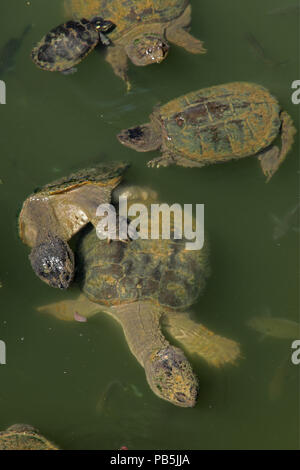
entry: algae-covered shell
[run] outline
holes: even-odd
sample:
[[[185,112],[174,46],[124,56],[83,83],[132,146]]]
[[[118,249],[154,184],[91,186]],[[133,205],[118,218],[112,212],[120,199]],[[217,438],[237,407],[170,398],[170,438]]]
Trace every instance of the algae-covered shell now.
[[[6,430],[0,433],[0,450],[58,450],[57,446],[49,441],[40,434],[38,430],[37,430],[31,426],[18,424],[10,427]]]
[[[174,152],[179,151],[191,160],[199,161],[204,164],[238,158],[255,154],[270,144],[278,135],[281,124],[280,117],[280,108],[278,102],[264,87],[254,84],[241,82],[212,87],[193,92],[173,100],[163,106],[157,111],[162,127],[162,135],[164,144],[167,149]]]
[[[186,308],[194,303],[204,287],[207,274],[207,253],[206,249],[195,251],[187,251],[182,240],[145,240],[141,239],[133,240],[126,244],[119,242],[108,243],[98,240],[95,229],[83,238],[80,248],[80,259],[83,291],[91,301],[109,305],[114,305],[142,300],[149,300],[154,301],[163,306],[175,308]]]
[[[90,168],[86,168],[73,173],[66,177],[61,178],[36,190],[35,194],[39,193],[41,195],[53,195],[67,192],[84,185],[93,184],[105,187],[108,185],[117,185],[120,180],[121,180],[124,173],[129,166],[127,163],[121,162],[114,162],[110,163],[103,163]]]

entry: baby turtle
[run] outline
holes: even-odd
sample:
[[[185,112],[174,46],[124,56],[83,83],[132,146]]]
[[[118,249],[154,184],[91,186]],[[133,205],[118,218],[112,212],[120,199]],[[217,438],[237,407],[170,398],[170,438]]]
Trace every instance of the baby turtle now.
[[[83,18],[77,21],[69,21],[56,27],[44,36],[41,40],[33,49],[31,54],[33,62],[41,69],[54,72],[61,72],[66,74],[76,72],[74,66],[79,63],[98,45],[99,41],[108,46],[109,41],[104,34],[110,31],[114,26],[111,21],[107,21],[100,17],[95,17],[88,21]]]
[[[239,345],[233,341],[216,335],[191,319],[185,310],[194,303],[204,288],[209,271],[207,249],[204,244],[203,250],[191,251],[185,249],[185,240],[165,239],[148,240],[142,239],[133,240],[126,244],[114,240],[109,244],[97,239],[96,230],[92,230],[82,238],[79,250],[81,285],[83,293],[77,300],[67,300],[40,307],[39,311],[49,313],[66,320],[74,320],[74,313],[87,317],[102,311],[114,317],[122,326],[131,351],[145,371],[147,380],[153,392],[161,398],[181,407],[191,407],[195,405],[198,391],[198,382],[189,362],[180,348],[172,346],[162,333],[161,322],[170,337],[182,345],[190,353],[196,353],[210,364],[218,367],[226,363],[234,363],[240,355]],[[149,226],[155,222],[149,218]],[[135,192],[127,189],[127,194]],[[133,196],[136,202],[139,198]],[[140,202],[145,203],[144,197]]]
[[[112,190],[119,184],[125,171],[128,167],[127,163],[114,162],[98,165],[93,168],[81,170],[45,186],[27,198],[23,205],[19,218],[19,232],[21,240],[32,248],[30,256],[31,265],[38,277],[51,286],[63,289],[68,288],[74,276],[74,255],[67,242],[75,234],[89,222],[95,225],[99,222],[96,216],[97,207],[103,203],[110,203]]]
[[[38,430],[33,427],[29,425],[20,424],[16,424],[11,426],[4,431],[0,433],[0,450],[59,450],[58,447],[46,439],[40,434]]]
[[[143,66],[155,63],[159,63],[167,56],[170,42],[182,47],[192,53],[198,54],[206,52],[201,41],[187,33],[191,22],[191,6],[189,0],[69,0],[65,0],[65,7],[67,14],[75,18],[85,17],[89,18],[99,15],[99,11],[105,18],[109,18],[117,27],[110,35],[113,44],[107,49],[107,60],[111,65],[116,75],[120,77],[129,84],[127,74],[127,56],[136,66]]]
[[[188,167],[200,167],[213,163],[224,162],[253,155],[258,156],[262,170],[268,181],[277,170],[291,148],[296,131],[291,118],[286,112],[282,110],[276,99],[266,89],[259,85],[250,83],[236,82],[195,91],[171,101],[163,106],[156,108],[150,117],[150,123],[124,130],[117,137],[122,144],[141,152],[145,152],[160,149],[163,155],[150,161],[147,165],[152,167],[167,166],[171,164],[176,164]],[[272,143],[279,134],[281,138],[281,150]]]

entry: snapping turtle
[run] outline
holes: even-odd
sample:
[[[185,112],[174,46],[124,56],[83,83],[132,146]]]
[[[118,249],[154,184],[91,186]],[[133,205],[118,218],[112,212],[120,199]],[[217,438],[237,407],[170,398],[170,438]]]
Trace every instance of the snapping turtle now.
[[[0,450],[59,450],[56,446],[41,435],[38,430],[33,427],[29,425],[20,424],[16,424],[11,426],[4,431],[0,433]]]
[[[41,40],[33,49],[31,55],[33,62],[40,68],[44,70],[56,72],[61,72],[65,74],[72,73],[77,70],[73,67],[79,63],[98,45],[99,41],[106,45],[110,43],[104,34],[110,31],[114,26],[112,22],[104,19],[98,16],[87,20],[84,17],[77,21],[69,21],[56,27],[44,36]]]
[[[197,54],[206,52],[201,41],[191,36],[188,32],[191,20],[191,6],[188,0],[134,0],[65,0],[65,7],[67,14],[76,18],[84,17],[89,18],[100,14],[109,19],[117,26],[110,36],[113,43],[107,50],[106,60],[111,64],[116,75],[120,77],[129,84],[127,74],[127,56],[135,65],[142,66],[161,62],[167,55],[169,48],[168,41],[184,48],[189,52]]]
[[[191,366],[181,349],[170,344],[162,333],[161,322],[169,335],[179,342],[191,353],[197,354],[216,367],[226,363],[234,363],[240,354],[239,345],[234,341],[218,336],[192,320],[184,310],[194,303],[204,287],[208,273],[208,257],[207,248],[195,251],[185,250],[185,239],[161,239],[150,240],[138,238],[125,244],[116,241],[106,244],[97,238],[95,229],[82,237],[79,250],[81,285],[83,293],[77,300],[67,300],[39,307],[38,311],[49,313],[65,320],[75,320],[76,316],[87,317],[102,311],[114,317],[122,326],[131,351],[145,371],[148,383],[155,394],[162,398],[180,407],[191,407],[195,405],[198,391],[198,383]],[[149,225],[156,222],[149,218]],[[127,194],[133,195],[133,191],[127,190]]]
[[[98,205],[110,202],[112,190],[120,183],[123,174],[129,166],[125,163],[113,162],[97,165],[93,168],[81,170],[45,186],[27,198],[23,205],[19,218],[19,232],[21,240],[32,248],[30,256],[31,265],[39,278],[51,286],[63,289],[68,288],[74,276],[74,255],[67,241],[83,227],[90,222],[96,225],[98,221],[96,214]]]
[[[263,172],[268,181],[277,170],[291,148],[296,131],[291,118],[286,112],[282,110],[276,99],[263,87],[252,83],[236,82],[195,91],[180,97],[154,110],[150,117],[150,123],[121,131],[118,138],[121,143],[138,151],[143,152],[160,149],[163,155],[149,162],[147,166],[167,166],[171,164],[176,164],[188,167],[201,167],[212,163],[223,162],[252,155],[257,155]],[[272,143],[279,134],[281,138],[282,144],[280,149]]]

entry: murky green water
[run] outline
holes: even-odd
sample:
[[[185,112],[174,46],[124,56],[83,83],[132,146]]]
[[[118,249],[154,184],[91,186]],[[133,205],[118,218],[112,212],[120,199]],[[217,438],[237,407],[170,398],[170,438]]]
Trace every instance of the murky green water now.
[[[7,365],[0,366],[0,430],[15,422],[32,423],[64,449],[118,449],[122,444],[131,449],[149,449],[299,448],[299,391],[297,366],[290,366],[285,374],[274,383],[274,375],[290,350],[291,340],[263,339],[246,325],[249,319],[270,311],[272,315],[298,321],[299,254],[297,233],[288,225],[286,233],[278,241],[273,238],[274,224],[271,213],[281,218],[298,204],[299,155],[298,139],[282,168],[267,186],[255,157],[228,164],[193,170],[177,167],[158,170],[147,169],[144,163],[156,153],[140,154],[120,146],[115,137],[117,131],[132,124],[145,122],[154,105],[195,89],[235,80],[255,81],[270,89],[299,126],[298,109],[291,102],[291,82],[299,78],[299,20],[295,10],[279,15],[267,13],[283,6],[281,0],[211,0],[193,1],[193,33],[205,41],[208,51],[207,56],[194,56],[174,47],[164,64],[141,69],[131,66],[130,73],[134,86],[129,95],[99,53],[94,53],[80,65],[78,73],[69,77],[38,71],[29,60],[30,47],[49,29],[63,20],[62,0],[11,0],[0,4],[0,44],[17,35],[30,23],[34,26],[22,43],[13,69],[1,75],[7,86],[7,105],[0,107],[1,130],[0,187],[1,231],[0,270],[0,338],[7,344]],[[210,233],[212,273],[206,292],[193,309],[196,317],[213,330],[241,342],[243,357],[238,366],[216,371],[191,358],[202,388],[196,409],[179,409],[157,398],[149,389],[143,371],[129,352],[121,330],[112,319],[100,315],[86,323],[67,324],[37,313],[35,306],[65,298],[71,294],[49,289],[34,276],[27,258],[28,251],[17,238],[16,217],[23,200],[36,187],[80,167],[102,160],[121,160],[133,162],[127,181],[150,185],[160,193],[162,200],[181,203],[205,203],[206,230]],[[273,67],[255,52],[245,37],[245,33],[252,33],[265,49],[266,56],[274,61]],[[284,6],[295,5],[297,0],[288,0]],[[297,216],[291,223],[297,226]]]

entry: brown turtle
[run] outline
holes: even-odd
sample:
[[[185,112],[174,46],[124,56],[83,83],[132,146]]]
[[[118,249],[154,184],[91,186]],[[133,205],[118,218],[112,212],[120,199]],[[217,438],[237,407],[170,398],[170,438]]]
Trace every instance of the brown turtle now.
[[[286,157],[292,145],[296,131],[291,118],[280,106],[275,98],[262,86],[250,83],[237,82],[212,87],[189,93],[171,101],[165,105],[156,108],[150,117],[150,123],[123,130],[118,136],[119,141],[123,144],[140,152],[145,152],[160,149],[163,155],[150,161],[147,166],[167,166],[171,164],[176,164],[188,167],[201,167],[209,164],[228,161],[254,155],[258,156],[262,170],[268,180],[272,177]],[[282,143],[281,150],[273,143],[280,134]]]
[[[0,450],[59,450],[57,446],[49,441],[41,435],[39,431],[33,427],[29,425],[21,424],[16,424],[11,426],[4,431],[0,433]]]
[[[97,165],[92,168],[81,170],[66,177],[46,185],[27,198],[23,205],[19,218],[19,232],[21,240],[32,248],[30,256],[31,265],[39,278],[51,286],[63,289],[68,288],[74,276],[74,255],[68,244],[68,240],[89,222],[96,225],[98,221],[96,214],[97,207],[101,204],[110,203],[112,190],[118,186],[124,173],[128,167],[127,163],[113,162]]]
[[[110,21],[106,21],[101,17],[96,17],[89,20],[82,18],[77,21],[69,21],[54,28],[44,36],[41,40],[33,49],[31,55],[33,62],[40,68],[47,71],[58,72],[66,74],[72,73],[77,70],[73,67],[79,63],[101,42],[106,45],[110,43],[104,34],[110,31],[115,26]]]
[[[191,6],[189,0],[69,0],[65,0],[65,8],[68,15],[76,19],[83,17],[90,18],[100,15],[112,21],[117,27],[109,34],[112,44],[107,50],[107,60],[111,65],[115,73],[128,83],[127,72],[127,56],[135,65],[142,66],[160,62],[167,56],[169,48],[168,41],[184,48],[189,52],[197,54],[206,52],[201,41],[187,33],[191,22]]]
[[[126,244],[113,240],[109,245],[98,239],[95,229],[83,235],[78,251],[82,294],[75,300],[65,300],[38,308],[39,311],[49,313],[65,320],[79,320],[102,311],[110,315],[122,325],[128,345],[131,351],[145,371],[147,380],[153,392],[161,398],[181,407],[191,407],[195,405],[198,391],[198,382],[191,365],[181,349],[170,344],[163,333],[162,328],[190,354],[197,354],[208,363],[217,367],[227,363],[235,363],[240,355],[240,348],[236,342],[215,334],[193,320],[186,311],[195,301],[204,289],[209,270],[207,244],[200,250],[193,251],[185,250],[185,239],[163,239],[160,232],[160,239],[135,239]],[[151,203],[154,193],[149,191],[149,201],[144,198],[145,191],[140,191],[135,188],[125,190],[126,196],[147,205]],[[149,232],[158,222],[151,217],[149,221]]]

